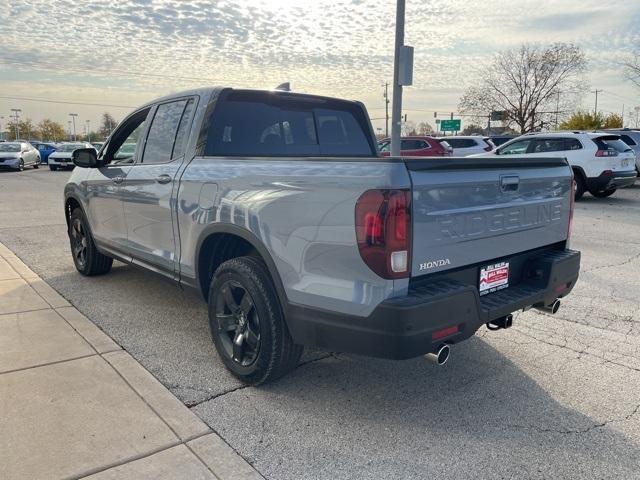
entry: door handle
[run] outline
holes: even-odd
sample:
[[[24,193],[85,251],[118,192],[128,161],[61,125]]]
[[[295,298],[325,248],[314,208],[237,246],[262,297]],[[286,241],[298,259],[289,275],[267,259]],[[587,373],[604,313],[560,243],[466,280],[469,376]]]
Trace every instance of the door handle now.
[[[121,184],[124,180],[124,177],[122,176],[117,176],[112,179],[113,183],[117,184]]]
[[[500,181],[502,191],[517,191],[519,188],[520,179],[519,176],[501,176]]]
[[[157,183],[164,184],[171,182],[172,179],[171,176],[170,176],[166,174],[161,174],[156,177],[155,180]]]

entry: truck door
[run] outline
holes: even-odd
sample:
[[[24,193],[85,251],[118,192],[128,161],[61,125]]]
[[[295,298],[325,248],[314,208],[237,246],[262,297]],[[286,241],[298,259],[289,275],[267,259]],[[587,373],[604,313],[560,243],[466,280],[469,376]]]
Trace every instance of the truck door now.
[[[94,240],[101,246],[111,249],[115,249],[119,253],[123,254],[126,247],[127,234],[122,199],[122,185],[124,180],[140,152],[140,140],[141,134],[146,128],[146,120],[150,109],[148,107],[134,113],[122,122],[111,136],[108,144],[101,152],[100,159],[104,162],[104,167],[88,169],[87,177],[82,183],[87,195],[87,215]]]
[[[123,201],[127,233],[127,250],[131,254],[133,261],[171,277],[174,277],[179,245],[175,237],[173,217],[175,209],[176,177],[182,163],[193,116],[195,99],[191,98],[182,98],[157,105],[150,115],[150,124],[140,157],[132,167],[123,184]]]

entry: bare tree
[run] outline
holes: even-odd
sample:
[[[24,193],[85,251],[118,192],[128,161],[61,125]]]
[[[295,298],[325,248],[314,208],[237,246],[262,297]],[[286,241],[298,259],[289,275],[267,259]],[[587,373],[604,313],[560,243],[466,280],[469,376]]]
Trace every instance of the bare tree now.
[[[521,133],[535,130],[545,124],[554,123],[560,108],[569,103],[575,104],[576,97],[588,89],[583,77],[587,67],[585,56],[580,48],[571,44],[557,43],[549,46],[530,45],[526,44],[515,50],[509,50],[496,54],[491,64],[481,71],[476,85],[468,88],[461,98],[459,105],[460,111],[486,120],[491,111],[506,111],[507,119],[502,126],[517,125]]]
[[[409,136],[416,135],[416,123],[410,120],[409,121],[403,122],[401,128],[401,135],[404,136]]]
[[[427,122],[421,122],[417,124],[416,130],[419,135],[424,136],[435,133],[431,125]]]
[[[638,87],[640,87],[640,54],[636,54],[630,61],[624,63],[625,68],[625,72],[627,79],[634,83]]]

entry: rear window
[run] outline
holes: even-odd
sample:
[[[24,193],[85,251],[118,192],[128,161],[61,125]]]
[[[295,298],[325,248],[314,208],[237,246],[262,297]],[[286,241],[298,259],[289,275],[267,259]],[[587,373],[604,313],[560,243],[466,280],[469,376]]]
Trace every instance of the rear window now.
[[[631,151],[630,147],[623,141],[617,137],[601,137],[597,138],[592,139],[596,144],[599,150],[615,150],[619,152],[624,152]]]
[[[354,104],[337,100],[260,92],[230,91],[220,102],[214,110],[204,155],[249,156],[290,156],[301,155],[340,156],[376,156],[376,150],[369,138],[369,125],[361,108]]]

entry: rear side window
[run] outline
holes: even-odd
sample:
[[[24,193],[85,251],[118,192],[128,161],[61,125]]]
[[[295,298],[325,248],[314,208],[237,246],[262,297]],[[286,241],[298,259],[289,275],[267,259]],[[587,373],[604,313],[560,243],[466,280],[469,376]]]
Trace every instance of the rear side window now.
[[[333,155],[364,156],[376,156],[375,146],[370,143],[368,122],[360,108],[354,104],[335,100],[275,94],[268,92],[254,92],[232,91],[223,98],[214,110],[204,155],[250,156]]]
[[[477,145],[476,141],[472,139],[451,138],[446,140],[452,148],[467,148],[476,147]]]
[[[566,138],[565,141],[565,150],[579,150],[583,148],[582,145],[579,140],[578,140],[574,138]]]
[[[535,140],[534,147],[533,145],[532,153],[537,153],[556,152],[565,150],[565,140],[562,138],[554,138],[552,139],[541,139]]]
[[[171,158],[176,158],[184,154],[189,135],[192,117],[193,117],[194,105],[194,100],[190,99],[187,103],[182,115],[176,136],[173,152]]]
[[[419,150],[423,149],[428,148],[428,144],[424,141],[420,140],[407,139],[409,140],[402,140],[401,143],[401,150]]]
[[[157,109],[150,127],[143,156],[142,163],[162,163],[169,162],[172,158],[173,149],[179,124],[186,106],[187,100],[172,102],[159,105]]]

